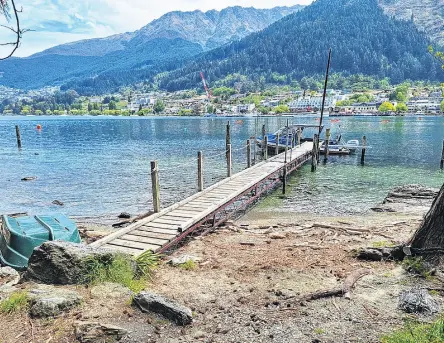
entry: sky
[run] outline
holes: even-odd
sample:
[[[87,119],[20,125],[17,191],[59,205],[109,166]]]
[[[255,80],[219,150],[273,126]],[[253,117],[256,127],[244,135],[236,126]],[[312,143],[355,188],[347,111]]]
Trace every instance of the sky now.
[[[172,11],[192,11],[198,9],[204,11],[215,9],[219,10],[229,6],[237,6],[263,8],[271,8],[277,6],[292,6],[296,4],[309,4],[312,0],[220,0],[216,1],[200,0],[169,0],[165,1],[143,0],[128,0],[122,1],[108,0],[16,0],[17,6],[24,8],[21,17],[21,27],[32,30],[23,36],[22,44],[15,55],[21,57],[30,55],[53,46],[83,39],[103,37],[114,34],[137,30],[166,13]],[[9,37],[6,29],[0,29],[0,41]],[[5,20],[1,17],[0,24],[5,24]]]

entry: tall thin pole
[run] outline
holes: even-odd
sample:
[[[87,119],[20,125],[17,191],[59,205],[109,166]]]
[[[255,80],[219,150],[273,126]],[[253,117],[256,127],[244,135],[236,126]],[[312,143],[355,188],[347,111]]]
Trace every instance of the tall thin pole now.
[[[321,111],[321,115],[320,120],[318,133],[317,142],[318,147],[319,147],[320,138],[322,127],[323,119],[325,104],[327,89],[328,82],[329,72],[331,61],[331,54],[332,52],[331,47],[329,50],[327,67],[324,85],[323,97]],[[317,161],[319,164],[319,153],[317,157]],[[319,150],[318,148],[316,149]]]
[[[232,175],[232,149],[231,144],[228,144],[227,157],[227,177],[231,177]]]
[[[159,175],[158,162],[156,161],[151,161],[151,176],[152,186],[153,206],[154,212],[156,213],[160,212],[160,192],[159,179]]]
[[[247,146],[246,150],[247,156],[247,168],[250,168],[251,166],[251,141],[249,138],[247,141]]]
[[[444,168],[444,141],[443,139],[442,153],[440,165],[440,169],[443,170]]]
[[[17,143],[18,149],[21,149],[22,147],[21,138],[20,129],[18,125],[15,126],[16,131]]]
[[[198,151],[198,191],[200,192],[204,190],[204,186],[203,169],[203,155],[201,151]]]
[[[285,166],[287,163],[287,155],[289,140],[289,122],[287,118],[287,123],[286,127],[287,131],[286,140],[285,153],[284,157],[285,155]]]
[[[226,150],[227,154],[226,155],[228,160],[228,145],[232,144],[231,143],[231,134],[230,125],[230,121],[228,121],[226,127]]]

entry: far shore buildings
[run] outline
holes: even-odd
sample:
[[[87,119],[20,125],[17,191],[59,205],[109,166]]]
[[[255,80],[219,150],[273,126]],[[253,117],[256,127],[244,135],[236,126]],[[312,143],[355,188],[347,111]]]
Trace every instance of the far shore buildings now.
[[[298,112],[313,111],[321,110],[323,98],[322,96],[305,96],[292,101],[289,104],[290,111],[294,113]],[[325,100],[325,108],[332,111],[335,107],[338,100],[336,96],[327,96]]]

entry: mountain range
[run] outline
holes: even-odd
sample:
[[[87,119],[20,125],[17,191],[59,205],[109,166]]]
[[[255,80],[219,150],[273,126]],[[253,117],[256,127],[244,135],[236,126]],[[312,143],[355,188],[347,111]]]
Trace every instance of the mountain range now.
[[[185,59],[229,42],[240,39],[254,32],[264,29],[272,23],[291,13],[300,10],[303,6],[296,5],[292,7],[278,7],[267,9],[244,8],[239,6],[226,8],[220,11],[213,10],[206,12],[197,11],[189,12],[171,12],[154,21],[137,31],[114,35],[106,38],[85,40],[61,45],[51,48],[26,58],[13,58],[0,63],[0,74],[3,73],[0,83],[7,86],[26,89],[40,87],[53,84],[61,84],[70,80],[94,78],[105,72],[110,78],[121,73],[132,74],[131,70],[138,69],[138,77],[144,77],[143,69],[150,68],[158,64],[166,65],[170,62],[178,63],[181,59]],[[108,80],[110,85],[114,84],[113,80]]]
[[[267,10],[237,7],[230,7],[220,11],[170,12],[137,31],[115,35],[105,38],[80,41],[54,47],[26,58],[13,58],[0,63],[0,84],[23,89],[36,88],[48,85],[60,85],[62,90],[73,89],[85,95],[115,91],[121,86],[143,81],[154,84],[168,90],[174,90],[198,87],[200,82],[199,71],[204,71],[211,83],[235,82],[234,74],[258,83],[287,83],[324,72],[328,47],[333,49],[332,71],[345,75],[361,73],[381,79],[387,77],[396,82],[411,79],[438,80],[441,76],[440,65],[427,53],[427,47],[431,42],[430,38],[440,39],[435,24],[427,26],[426,20],[415,13],[420,11],[416,6],[413,13],[403,10],[403,4],[413,4],[414,0],[337,0],[318,0],[308,6],[278,7]],[[424,0],[427,5],[439,9],[440,5],[434,0]]]

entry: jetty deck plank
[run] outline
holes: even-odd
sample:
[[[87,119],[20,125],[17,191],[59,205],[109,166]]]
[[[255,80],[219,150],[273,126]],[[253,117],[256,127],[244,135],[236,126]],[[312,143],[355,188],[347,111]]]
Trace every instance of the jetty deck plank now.
[[[278,174],[285,166],[285,160],[287,164],[299,162],[305,163],[312,153],[313,142],[306,142],[301,145],[287,151],[287,160],[284,152],[272,157],[219,182],[205,190],[175,204],[157,213],[132,224],[91,244],[96,247],[100,246],[132,254],[137,256],[147,250],[151,250],[155,252],[163,252],[171,243],[179,240],[191,230],[205,221],[219,209],[225,206],[245,193],[255,189],[257,185],[268,179],[273,181],[277,180]]]

